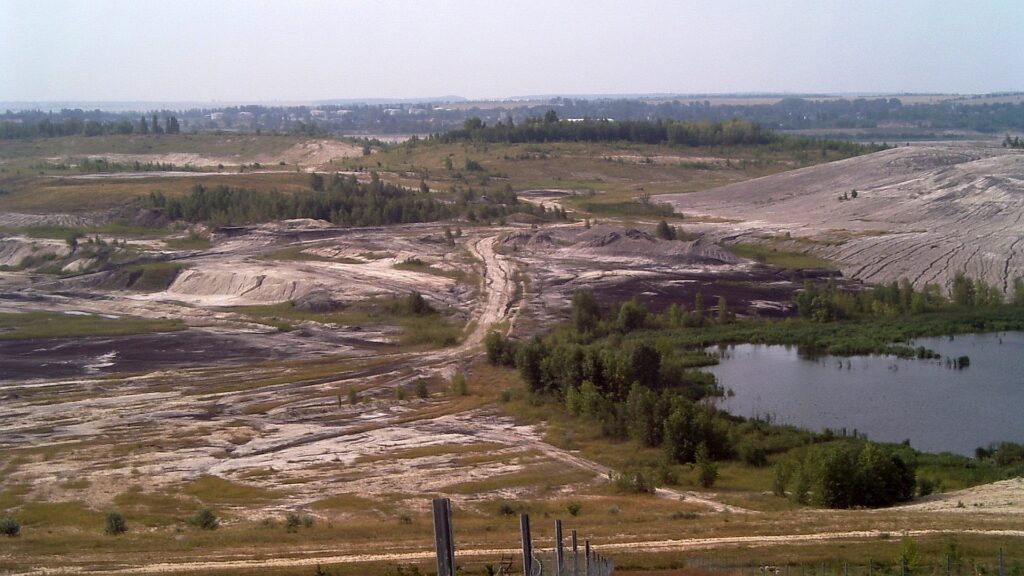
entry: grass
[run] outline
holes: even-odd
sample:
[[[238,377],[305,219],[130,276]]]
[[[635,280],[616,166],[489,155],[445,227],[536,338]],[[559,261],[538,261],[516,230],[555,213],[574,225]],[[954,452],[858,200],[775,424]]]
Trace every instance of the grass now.
[[[24,313],[0,313],[0,340],[20,340],[42,338],[70,338],[94,336],[122,336],[138,334],[184,330],[188,327],[182,321],[175,319],[153,319],[123,316],[116,319],[112,319],[96,315],[71,315],[53,312],[28,312]]]
[[[101,236],[132,237],[142,237],[147,238],[160,237],[168,233],[167,229],[155,227],[139,226],[124,221],[120,221],[101,226],[79,227],[72,227],[57,225],[32,226],[19,228],[5,228],[0,231],[11,234],[16,233],[23,234],[31,238],[64,239],[74,236],[83,237]]]
[[[193,233],[185,237],[173,238],[164,240],[165,245],[169,248],[179,250],[202,250],[209,249],[212,244],[209,239],[198,234]]]
[[[106,282],[107,286],[117,289],[128,289],[140,292],[158,292],[167,289],[186,266],[175,262],[154,262],[128,266],[118,269]]]
[[[838,265],[831,261],[806,252],[802,252],[779,249],[780,248],[759,244],[737,243],[726,246],[727,249],[742,258],[750,259],[762,263],[786,269],[838,269]]]
[[[233,482],[216,476],[203,476],[186,484],[181,489],[180,493],[197,498],[205,504],[218,505],[244,505],[279,499],[283,494],[277,491]]]
[[[547,463],[530,465],[524,470],[506,474],[494,475],[482,480],[461,482],[441,487],[439,491],[443,493],[465,495],[480,495],[510,488],[541,487],[544,492],[550,492],[559,487],[584,483],[593,479],[594,473],[574,468],[569,468],[559,463],[549,462]]]
[[[247,316],[258,322],[286,331],[294,329],[296,323],[305,321],[346,326],[396,326],[401,330],[400,343],[407,346],[430,346],[447,347],[458,343],[462,334],[462,328],[442,319],[438,314],[416,315],[403,310],[404,299],[395,297],[376,299],[360,302],[340,311],[322,313],[299,310],[290,302],[271,305],[236,307],[227,309]]]

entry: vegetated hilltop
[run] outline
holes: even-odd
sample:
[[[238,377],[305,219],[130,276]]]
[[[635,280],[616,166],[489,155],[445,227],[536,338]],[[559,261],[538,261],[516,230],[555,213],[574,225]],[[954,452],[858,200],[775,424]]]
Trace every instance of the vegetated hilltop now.
[[[747,232],[722,232],[730,240],[769,232],[789,234],[771,238],[771,242],[796,243],[840,264],[844,275],[874,283],[906,278],[919,287],[931,282],[949,288],[957,271],[981,279],[1008,293],[1017,277],[1024,276],[1024,244],[1020,241],[1024,211],[1024,154],[1013,150],[937,146],[892,149],[828,164],[810,167],[692,194],[662,196],[657,199],[670,202],[678,211],[745,220]]]

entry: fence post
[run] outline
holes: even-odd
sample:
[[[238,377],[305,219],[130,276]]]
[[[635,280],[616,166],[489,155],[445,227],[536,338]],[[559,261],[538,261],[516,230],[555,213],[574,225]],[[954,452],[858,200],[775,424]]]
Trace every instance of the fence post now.
[[[438,576],[455,576],[454,545],[451,523],[451,514],[450,499],[446,498],[432,500],[436,554],[438,570]]]
[[[908,576],[908,568],[906,559],[902,559],[901,562],[901,575],[904,576]]]
[[[578,545],[577,532],[574,528],[571,532],[571,541],[573,561],[572,576],[579,576],[578,572],[579,570],[579,558]]]
[[[521,523],[522,543],[524,576],[532,576],[532,562],[533,558],[532,549],[532,544],[529,515],[524,513],[520,515]]]
[[[868,572],[869,576],[873,576],[873,564],[872,560],[869,559],[868,564]]]
[[[556,541],[555,556],[555,576],[562,576],[564,560],[563,535],[562,520],[555,520],[555,537]]]
[[[999,576],[1005,576],[1004,567],[1004,563],[1003,550],[1000,546],[998,553],[998,572]]]
[[[591,548],[589,539],[585,539],[584,570],[584,576],[592,576],[591,571]]]

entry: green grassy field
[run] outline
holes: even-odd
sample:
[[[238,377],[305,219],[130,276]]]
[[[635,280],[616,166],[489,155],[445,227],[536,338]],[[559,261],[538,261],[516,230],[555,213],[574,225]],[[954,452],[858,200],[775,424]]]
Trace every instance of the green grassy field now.
[[[120,336],[147,333],[183,330],[187,328],[183,321],[172,319],[149,319],[125,316],[114,319],[96,315],[71,315],[49,312],[28,312],[24,313],[0,313],[0,340],[18,340],[42,338],[72,338],[92,336]]]

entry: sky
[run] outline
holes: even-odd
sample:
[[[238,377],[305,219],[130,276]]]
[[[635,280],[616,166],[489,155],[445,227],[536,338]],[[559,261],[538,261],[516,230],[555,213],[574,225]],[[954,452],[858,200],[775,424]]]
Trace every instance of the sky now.
[[[478,100],[537,95],[760,93],[981,93],[1024,90],[1024,0],[710,0],[678,1],[344,0],[0,0],[0,101],[303,102],[327,99],[412,98],[456,95]]]

